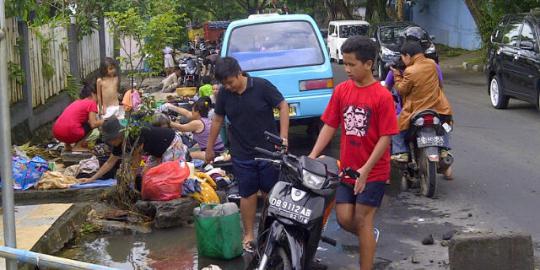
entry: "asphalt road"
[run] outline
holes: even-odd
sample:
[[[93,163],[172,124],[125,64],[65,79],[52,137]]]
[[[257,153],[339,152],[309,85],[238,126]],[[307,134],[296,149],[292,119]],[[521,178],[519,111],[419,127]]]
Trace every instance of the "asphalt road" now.
[[[454,181],[444,181],[441,176],[437,199],[431,199],[420,197],[411,192],[400,193],[398,187],[399,183],[395,177],[377,217],[377,226],[381,233],[377,253],[377,269],[418,269],[423,266],[427,269],[448,269],[448,249],[440,245],[442,234],[451,230],[466,231],[493,231],[498,232],[517,231],[530,233],[535,241],[540,241],[540,215],[537,210],[540,204],[540,178],[538,169],[540,148],[540,114],[533,105],[512,100],[507,110],[496,110],[491,107],[487,93],[487,85],[482,73],[469,73],[459,70],[444,70],[444,89],[454,109],[455,125],[452,137],[453,153],[455,157]],[[339,244],[336,248],[322,244],[318,254],[319,258],[333,269],[356,269],[358,244],[352,236],[342,231],[336,224],[335,220],[331,220],[326,234],[338,239]],[[313,143],[306,137],[301,129],[293,129],[291,138],[292,150],[300,154],[308,153]],[[347,79],[342,66],[334,65],[336,84]],[[336,138],[326,152],[337,157],[339,150],[339,142]],[[432,233],[436,242],[434,246],[422,246],[421,240]],[[535,242],[536,255],[540,254],[540,242]],[[418,263],[411,263],[412,256]]]

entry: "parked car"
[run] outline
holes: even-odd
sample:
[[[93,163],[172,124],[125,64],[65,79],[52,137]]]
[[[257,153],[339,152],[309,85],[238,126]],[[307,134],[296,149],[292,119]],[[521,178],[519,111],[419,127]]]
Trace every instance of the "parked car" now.
[[[504,17],[497,27],[492,35],[488,53],[486,73],[488,81],[488,91],[492,106],[498,109],[503,109],[507,107],[510,98],[514,98],[526,101],[536,105],[540,110],[540,51],[538,46],[539,42],[540,29],[539,25],[540,21],[540,13],[529,13],[525,14],[512,15]]]
[[[231,23],[225,33],[221,57],[229,56],[237,59],[242,69],[252,76],[265,78],[275,85],[285,97],[290,107],[290,116],[293,124],[307,124],[313,127],[320,127],[320,118],[332,94],[334,84],[332,68],[323,38],[315,21],[309,15],[266,15],[251,15],[248,19],[238,20]],[[309,129],[315,131],[319,129]]]
[[[330,54],[331,60],[335,60],[337,62],[342,63],[343,59],[343,56],[341,51],[341,47],[347,38],[357,35],[361,35],[366,36],[369,31],[369,23],[365,21],[357,20],[343,20],[339,21],[330,21],[328,29],[328,35],[327,42]]]
[[[405,39],[405,31],[410,27],[420,27],[412,22],[385,22],[372,26],[370,32],[370,37],[377,42],[379,49],[378,56],[376,60],[375,68],[378,76],[382,79],[384,79],[389,70],[389,65],[396,64],[400,58],[400,49]],[[427,31],[424,30],[424,35],[421,40],[422,46],[425,50],[426,56],[433,59],[438,63],[438,56],[434,42],[433,44],[434,37],[428,35]]]

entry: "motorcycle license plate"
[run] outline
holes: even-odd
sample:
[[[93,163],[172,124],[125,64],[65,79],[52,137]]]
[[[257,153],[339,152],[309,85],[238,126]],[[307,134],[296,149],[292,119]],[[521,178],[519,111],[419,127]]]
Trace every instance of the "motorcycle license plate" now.
[[[289,117],[292,117],[297,116],[297,105],[295,104],[288,104],[289,106]],[[274,108],[273,111],[274,117],[277,119],[279,119],[279,110],[278,108]]]
[[[431,136],[427,137],[418,137],[417,140],[417,144],[419,148],[424,147],[429,147],[433,146],[440,147],[444,146],[444,140],[443,136]]]
[[[279,214],[279,215],[301,223],[306,224],[309,222],[312,212],[312,210],[288,201],[273,197],[270,200],[270,208]]]

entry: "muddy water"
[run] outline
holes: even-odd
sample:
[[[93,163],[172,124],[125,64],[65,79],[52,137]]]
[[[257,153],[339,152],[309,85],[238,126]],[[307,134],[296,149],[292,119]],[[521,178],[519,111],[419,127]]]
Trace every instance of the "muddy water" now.
[[[230,261],[218,261],[205,258],[199,258],[197,254],[195,234],[194,228],[189,227],[166,230],[156,230],[150,234],[142,235],[91,235],[81,238],[78,243],[73,243],[62,251],[58,256],[104,265],[120,269],[145,269],[168,270],[200,269],[211,264],[219,265],[223,270],[231,270],[244,269],[244,262],[242,258]]]

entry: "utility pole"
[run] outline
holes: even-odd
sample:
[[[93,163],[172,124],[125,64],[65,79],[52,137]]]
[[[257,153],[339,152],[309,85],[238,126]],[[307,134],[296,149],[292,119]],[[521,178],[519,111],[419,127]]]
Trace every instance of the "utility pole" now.
[[[6,35],[5,0],[0,0],[0,98],[0,126],[0,173],[2,180],[2,198],[4,245],[8,247],[16,248],[15,218],[14,209],[14,199],[13,182],[11,170],[11,149],[10,100],[7,85],[8,78],[7,73],[7,46]],[[17,261],[9,258],[6,262],[6,270],[17,270]]]

